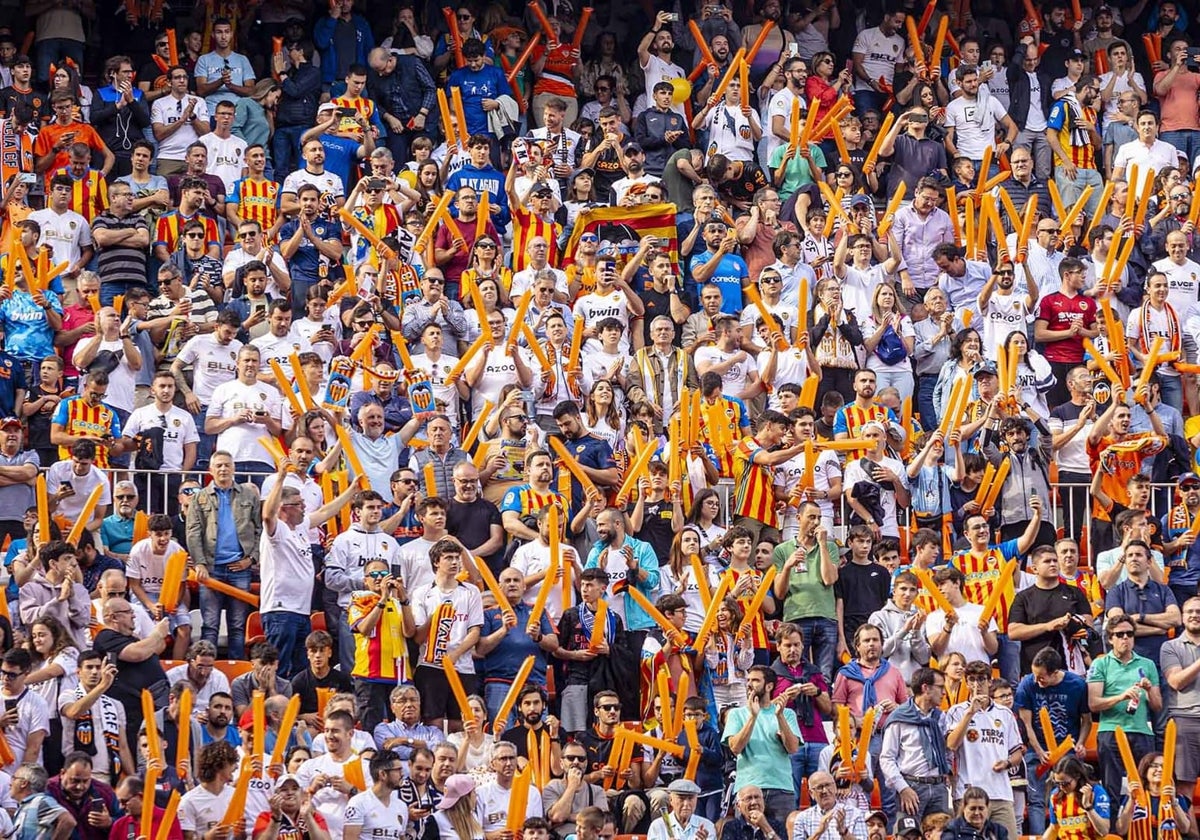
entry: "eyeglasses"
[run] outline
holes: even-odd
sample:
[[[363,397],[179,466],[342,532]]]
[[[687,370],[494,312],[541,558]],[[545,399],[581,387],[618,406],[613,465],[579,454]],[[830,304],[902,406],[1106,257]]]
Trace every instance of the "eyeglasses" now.
[[[185,234],[185,239],[202,239],[204,235],[203,233],[198,233],[192,232],[194,233],[189,233]]]
[[[986,675],[970,675],[966,677],[966,682],[986,682],[990,681],[990,677]]]
[[[1133,638],[1135,635],[1134,631],[1126,630],[1119,631],[1115,631],[1110,634],[1110,638],[1119,638],[1124,639]]]
[[[426,276],[425,281],[432,285],[444,285],[445,281],[441,278],[437,277]]]
[[[836,173],[836,177],[852,177],[853,173],[849,171],[840,171]]]
[[[1060,232],[1060,228],[1055,227],[1053,228],[1039,228],[1037,233],[1049,233],[1051,234]]]
[[[492,242],[481,242],[477,243],[477,248],[482,249],[495,250],[497,246]]]
[[[396,481],[402,484],[415,484],[416,482],[415,478],[401,478]]]
[[[602,711],[621,711],[621,704],[603,704],[596,707]]]
[[[1187,193],[1177,193],[1170,196],[1171,200],[1186,200],[1190,198],[1190,195]]]
[[[461,13],[456,15],[458,20],[472,20],[473,16],[468,13]]]
[[[524,414],[518,414],[516,415],[510,415],[504,419],[511,420],[516,420],[522,422],[527,422],[529,418]]]
[[[118,494],[113,497],[118,501],[127,500],[133,500],[137,498],[137,496],[132,494]]]
[[[368,194],[380,194],[383,190],[379,188],[366,188],[365,191]]]
[[[252,238],[258,235],[258,231],[243,231],[238,234],[239,238],[245,239],[248,238]]]
[[[562,761],[567,762],[586,762],[587,759],[585,755],[562,755]]]
[[[181,495],[188,496],[194,495],[199,492],[200,488],[198,487],[186,487],[188,488],[183,488],[179,491]]]
[[[611,92],[612,88],[608,86],[600,87],[602,86],[598,86],[594,89],[598,92]]]
[[[381,579],[385,578],[389,576],[390,572],[385,570],[375,570],[377,571],[370,572],[366,574],[366,577],[373,579]]]
[[[21,677],[26,673],[23,671],[12,671],[0,669],[0,679],[6,681],[19,679]]]

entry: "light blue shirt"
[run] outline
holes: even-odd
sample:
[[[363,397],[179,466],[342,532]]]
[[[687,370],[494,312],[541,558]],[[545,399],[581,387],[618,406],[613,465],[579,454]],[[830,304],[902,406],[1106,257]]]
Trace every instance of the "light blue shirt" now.
[[[194,77],[198,80],[213,82],[220,78],[226,65],[229,67],[232,84],[242,85],[255,81],[255,73],[248,59],[239,53],[233,52],[227,57],[222,57],[214,51],[202,55],[198,58],[194,70]],[[224,84],[205,98],[208,112],[214,114],[217,104],[227,100],[236,105],[241,96],[231,90]]]
[[[616,596],[614,588],[623,575],[633,576],[628,570],[622,552],[626,545],[630,547],[637,562],[637,570],[647,572],[646,580],[636,583],[636,587],[652,602],[659,585],[660,577],[658,559],[649,543],[626,535],[620,548],[611,549],[601,565],[601,557],[607,549],[612,548],[600,541],[596,542],[589,553],[585,568],[603,567],[610,574],[609,591],[610,604]],[[657,626],[655,622],[629,594],[620,593],[623,608],[625,625],[630,630],[647,630]]]
[[[23,361],[38,361],[55,353],[53,342],[53,332],[48,323],[45,311],[36,303],[29,292],[15,287],[11,297],[0,304],[0,324],[5,332],[4,345],[10,354]],[[44,296],[51,309],[61,316],[63,311],[58,295],[51,291],[44,291]]]
[[[218,519],[217,538],[214,553],[214,566],[225,566],[236,562],[241,559],[244,553],[237,532],[236,522],[232,510],[232,500],[235,493],[235,488],[223,489],[215,488],[215,494],[218,506]]]
[[[793,790],[790,759],[780,739],[779,720],[773,709],[769,710],[764,709],[756,718],[749,740],[737,759],[734,792],[751,785],[757,786],[765,792],[772,790]],[[744,727],[750,714],[745,706],[730,709],[721,741],[726,744]],[[787,708],[784,712],[784,721],[798,737],[800,730],[794,710]]]

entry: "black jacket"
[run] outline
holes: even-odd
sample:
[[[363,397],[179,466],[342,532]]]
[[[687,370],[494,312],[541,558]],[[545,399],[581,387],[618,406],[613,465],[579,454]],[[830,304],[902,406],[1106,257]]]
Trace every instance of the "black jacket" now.
[[[1006,75],[1009,85],[1009,93],[1010,97],[1009,114],[1020,130],[1024,130],[1029,110],[1032,93],[1029,78],[1023,67],[1026,45],[1018,43],[1013,56],[1006,67]],[[1051,89],[1055,76],[1045,70],[1045,63],[1041,62],[1036,72],[1040,82],[1042,113],[1048,117],[1052,103]]]
[[[304,62],[300,67],[291,69],[281,83],[282,95],[279,102],[275,123],[277,127],[295,126],[312,127],[316,122],[317,109],[321,92],[321,71],[308,62]]]
[[[991,820],[987,820],[982,831],[978,831],[971,826],[961,817],[957,817],[949,822],[944,829],[941,836],[943,840],[1009,840],[1005,827]]]
[[[143,139],[142,130],[150,125],[150,114],[145,99],[140,95],[130,104],[121,108],[116,107],[121,95],[109,84],[96,90],[90,112],[91,123],[104,142],[116,157],[131,157],[134,142]]]

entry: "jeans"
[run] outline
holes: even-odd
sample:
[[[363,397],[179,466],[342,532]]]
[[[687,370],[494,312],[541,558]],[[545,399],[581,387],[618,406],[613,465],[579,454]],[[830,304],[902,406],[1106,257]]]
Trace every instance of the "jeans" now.
[[[228,659],[245,659],[245,631],[250,605],[245,602],[217,592],[208,587],[200,585],[200,607],[203,621],[202,640],[217,644],[222,611],[225,615],[228,638]],[[248,569],[240,572],[230,572],[227,566],[216,566],[210,573],[211,578],[249,592],[251,583],[251,573]]]
[[[69,58],[75,62],[76,66],[82,68],[84,61],[84,43],[76,40],[64,38],[46,38],[37,42],[37,80],[45,85],[49,80],[49,71],[51,63],[60,64],[64,58]]]
[[[267,476],[275,474],[277,470],[274,464],[263,462],[246,461],[237,464],[237,471],[243,474],[246,480],[253,483],[260,491]]]
[[[1158,138],[1174,146],[1177,150],[1185,155],[1191,162],[1200,151],[1200,130],[1184,130],[1162,131]]]
[[[354,666],[356,655],[356,642],[352,631],[349,626],[345,610],[339,608],[337,641],[339,662],[344,673],[350,674]]]
[[[271,142],[272,148],[272,160],[276,171],[286,174],[300,168],[301,163],[299,155],[300,138],[306,130],[306,126],[285,126],[276,128]]]
[[[914,388],[914,378],[911,370],[896,369],[898,370],[876,370],[877,386],[877,391],[887,387],[895,387],[899,392],[901,400],[912,396]]]
[[[203,431],[208,409],[208,406],[201,405],[197,418],[197,429],[199,437],[195,467],[198,471],[207,470],[211,456],[215,450],[217,435],[208,434]]]
[[[883,105],[889,97],[886,93],[869,90],[857,90],[853,92],[853,99],[856,111],[860,117],[867,111],[874,109],[882,112]]]
[[[997,653],[1000,676],[1008,682],[1015,688],[1020,679],[1020,643],[1012,640],[1005,634],[998,634],[999,647]]]
[[[274,611],[261,614],[264,632],[268,640],[279,652],[278,676],[289,679],[306,668],[306,658],[304,641],[311,629],[310,616],[286,611]]]
[[[801,629],[804,640],[804,653],[809,661],[816,665],[829,683],[832,686],[838,640],[837,625],[834,620],[816,617],[817,618],[801,618],[795,622]]]
[[[918,795],[919,803],[915,816],[919,822],[927,815],[935,813],[953,813],[951,806],[948,786],[943,782],[936,782],[931,784],[910,782],[909,787]],[[897,819],[900,814],[897,810]]]
[[[1159,374],[1160,394],[1162,402],[1173,407],[1182,414],[1183,410],[1183,392],[1181,376],[1168,376]]]
[[[1035,174],[1044,181],[1049,179],[1052,174],[1052,168],[1053,156],[1047,140],[1044,131],[1034,132],[1022,128],[1017,137],[1013,147],[1023,147],[1029,149],[1033,157]]]
[[[1101,174],[1095,169],[1076,168],[1076,178],[1072,180],[1065,177],[1061,166],[1055,168],[1055,178],[1064,206],[1068,209],[1073,206],[1082,194],[1086,186],[1093,185],[1093,190],[1088,199],[1085,209],[1088,219],[1093,218],[1097,209],[1103,186]]]
[[[934,392],[937,382],[938,374],[934,372],[920,375],[917,388],[916,410],[920,418],[922,428],[929,432],[936,427],[939,419],[933,401]]]
[[[790,755],[790,759],[792,774],[795,790],[800,791],[802,781],[818,771],[820,754],[827,745],[826,743],[813,743],[805,742],[800,744],[798,751]]]
[[[483,695],[489,719],[494,721],[512,683],[488,681],[483,685]],[[514,725],[517,719],[514,710],[510,711],[508,718],[503,723],[502,729],[507,729]]]
[[[1026,769],[1027,785],[1025,789],[1026,794],[1027,820],[1026,828],[1030,834],[1041,835],[1047,827],[1046,778],[1037,776],[1036,769],[1039,763],[1037,756],[1031,751],[1026,751],[1024,758]]]

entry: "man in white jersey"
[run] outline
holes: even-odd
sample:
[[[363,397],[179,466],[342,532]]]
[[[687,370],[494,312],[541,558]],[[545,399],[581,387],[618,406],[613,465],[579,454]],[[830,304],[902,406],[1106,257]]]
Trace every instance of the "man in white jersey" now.
[[[538,539],[524,543],[514,553],[511,560],[511,567],[523,576],[524,593],[522,601],[531,606],[535,603],[539,591],[547,585],[546,578],[551,563],[550,550],[549,505],[535,512],[538,528]],[[562,571],[560,566],[558,575],[548,584],[551,588],[545,606],[546,613],[557,627],[563,611],[562,586]],[[582,564],[578,552],[564,540],[560,550],[563,563],[570,563],[572,579],[578,581],[582,572]]]
[[[251,473],[255,484],[259,487],[265,476],[276,471],[272,457],[259,441],[265,435],[277,438],[284,429],[284,410],[281,397],[275,386],[258,381],[261,357],[259,349],[253,346],[243,346],[237,353],[237,375],[235,379],[214,389],[209,411],[205,419],[205,432],[217,435],[216,447],[231,454],[240,471]]]
[[[701,376],[710,371],[717,373],[723,378],[723,394],[744,400],[751,399],[760,389],[756,363],[739,347],[740,331],[737,319],[731,316],[721,316],[715,323],[716,344],[698,348],[694,357],[697,374]]]
[[[388,748],[377,752],[370,760],[370,788],[352,797],[346,806],[342,840],[359,840],[364,837],[373,840],[405,840],[409,820],[408,807],[400,797],[399,790],[405,778],[405,767],[398,753]]]
[[[685,78],[687,74],[683,69],[671,61],[671,56],[675,46],[671,29],[673,14],[667,11],[659,11],[656,16],[651,30],[644,35],[639,44],[637,52],[639,66],[643,72],[646,91],[652,91],[658,83],[677,78]],[[685,115],[682,103],[673,103],[671,108],[681,115]]]
[[[305,164],[304,168],[295,171],[286,176],[281,190],[280,213],[287,215],[296,215],[300,209],[298,194],[299,187],[306,184],[311,184],[317,187],[321,194],[322,202],[340,207],[345,204],[345,194],[344,185],[340,176],[325,169],[326,152],[319,138],[314,137],[303,144],[302,154]]]
[[[126,562],[126,574],[129,592],[139,600],[155,619],[170,618],[170,631],[174,634],[173,655],[174,659],[182,659],[186,654],[191,642],[191,625],[190,614],[185,599],[180,598],[174,611],[169,615],[165,615],[163,605],[163,593],[166,586],[165,573],[169,559],[174,553],[184,551],[183,547],[173,539],[172,519],[164,514],[154,514],[149,518],[147,526],[148,536],[133,544]],[[174,581],[174,587],[179,588],[179,581]]]
[[[574,303],[574,317],[584,321],[583,335],[593,349],[598,348],[597,326],[602,319],[614,318],[621,323],[623,329],[618,345],[622,353],[630,353],[630,334],[629,325],[631,317],[640,318],[646,313],[642,302],[622,276],[618,275],[615,258],[610,255],[601,255],[597,261],[596,286],[591,293],[582,296]]]
[[[328,827],[323,816],[315,810],[311,799],[304,797],[298,777],[290,773],[280,776],[273,784],[273,793],[268,800],[269,809],[260,813],[252,824],[254,837],[263,836],[269,827],[274,829],[277,837],[297,837],[303,833],[301,826],[305,826],[309,840],[329,840]]]
[[[261,354],[258,378],[262,382],[275,384],[279,388],[290,387],[289,383],[276,383],[273,370],[270,366],[271,361],[279,361],[281,365],[287,362],[292,353],[307,353],[312,351],[311,345],[306,338],[292,330],[293,309],[291,303],[285,298],[278,298],[268,303],[267,316],[268,332],[252,340],[250,346],[258,348]]]
[[[394,537],[379,528],[386,500],[375,490],[364,490],[353,497],[351,504],[353,525],[334,539],[325,562],[325,586],[337,595],[340,625],[338,635],[339,660],[345,673],[350,673],[354,663],[354,638],[345,619],[353,591],[366,589],[363,572],[368,561],[379,560],[393,567],[399,563],[399,545]]]
[[[530,351],[519,346],[510,354],[506,349],[507,323],[506,317],[501,310],[495,310],[486,315],[493,334],[492,347],[477,353],[464,372],[463,378],[473,395],[472,412],[480,412],[487,401],[498,405],[501,388],[515,381],[522,389],[528,389],[533,381],[533,369],[536,364]]]
[[[147,499],[147,509],[174,513],[177,506],[175,499],[184,473],[191,471],[196,465],[199,436],[192,414],[174,405],[177,381],[171,372],[163,370],[155,375],[151,388],[154,401],[133,411],[122,430],[123,436],[137,442],[142,448],[133,447],[138,453],[134,464],[138,469],[161,470],[166,477],[136,474],[141,497]],[[144,459],[153,456],[154,451],[161,452],[161,456],[148,465]],[[148,438],[151,449],[145,446]]]
[[[1188,235],[1178,230],[1168,234],[1166,238],[1166,257],[1153,263],[1152,268],[1166,275],[1168,282],[1168,294],[1167,301],[1181,318],[1187,320],[1196,306],[1200,287],[1200,265],[1188,257]]]
[[[243,345],[236,337],[241,324],[236,312],[227,310],[218,316],[216,328],[209,334],[199,334],[188,340],[172,363],[170,369],[178,388],[184,396],[185,407],[197,421],[203,423],[216,386],[235,380],[237,373],[236,358]],[[195,468],[205,469],[215,445],[216,437],[201,428]],[[192,382],[190,388],[187,380],[186,369],[192,367]]]
[[[802,502],[810,501],[819,507],[822,527],[832,529],[834,514],[834,503],[842,497],[842,471],[840,459],[835,451],[826,449],[815,453],[812,486],[801,491],[798,487],[805,471],[806,462],[805,453],[801,452],[776,468],[778,476],[782,476],[788,502],[782,521],[782,530],[785,540],[797,538],[799,531],[799,512]],[[800,442],[810,439],[816,440],[816,415],[812,408],[799,407],[790,416],[793,422],[793,439]]]
[[[245,164],[244,159],[247,142],[243,139],[234,135],[231,131],[235,116],[236,104],[232,99],[223,100],[216,105],[213,131],[201,136],[199,140],[206,148],[208,153],[206,173],[220,178],[229,194],[235,182],[241,178]]]
[[[348,802],[351,798],[363,792],[347,779],[347,767],[353,762],[359,764],[358,773],[351,769],[352,776],[365,775],[361,759],[351,746],[356,718],[347,711],[341,708],[326,713],[324,728],[325,752],[304,762],[296,773],[302,787],[309,795],[317,811],[327,823],[331,840],[342,840]]]
[[[805,95],[805,86],[809,71],[806,61],[795,55],[784,62],[784,72],[785,86],[773,94],[768,104],[765,148],[768,161],[774,150],[790,140],[790,127],[793,102],[800,101],[802,113],[807,113],[807,101]]]
[[[483,813],[483,830],[486,836],[506,830],[512,795],[513,782],[518,768],[517,747],[511,741],[497,740],[492,746],[490,766],[495,778],[476,788],[476,797],[479,811]],[[543,805],[541,796],[528,796],[526,802],[525,819],[543,817]]]
[[[200,749],[194,772],[199,784],[184,794],[179,803],[178,818],[185,840],[206,840],[222,820],[234,795],[233,779],[239,764],[239,756],[236,747],[222,739],[205,745]]]
[[[446,416],[457,431],[459,422],[459,400],[469,398],[470,390],[460,376],[453,384],[446,381],[449,373],[459,363],[459,357],[444,352],[445,333],[440,325],[430,322],[420,332],[420,342],[424,352],[412,357],[414,367],[427,375],[433,390],[435,403],[444,403]]]
[[[903,63],[905,42],[899,31],[905,24],[905,13],[889,3],[879,25],[860,32],[852,47],[852,71],[855,78],[854,88],[856,103],[860,111],[881,107],[888,96],[884,91],[884,86],[892,86],[896,63]]]
[[[262,588],[260,596],[260,609],[264,633],[279,652],[279,676],[289,678],[307,667],[302,642],[310,631],[310,617],[315,573],[312,552],[311,532],[340,511],[359,491],[352,482],[340,495],[310,512],[306,512],[306,503],[299,489],[287,485],[286,480],[291,474],[299,474],[301,467],[296,457],[291,454],[279,463],[270,492],[265,496],[262,509],[263,525],[259,552]],[[313,442],[306,438],[297,438],[311,447]]]
[[[424,700],[425,723],[440,728],[446,720],[461,721],[463,713],[450,689],[444,668],[447,662],[455,668],[467,695],[479,692],[479,683],[472,654],[483,627],[483,608],[479,589],[471,584],[459,582],[457,576],[465,561],[465,553],[457,540],[448,538],[437,541],[429,553],[435,576],[434,582],[419,588],[411,594],[413,631],[411,635],[421,647],[419,661],[414,673],[414,682]],[[406,635],[410,623],[405,620]]]

